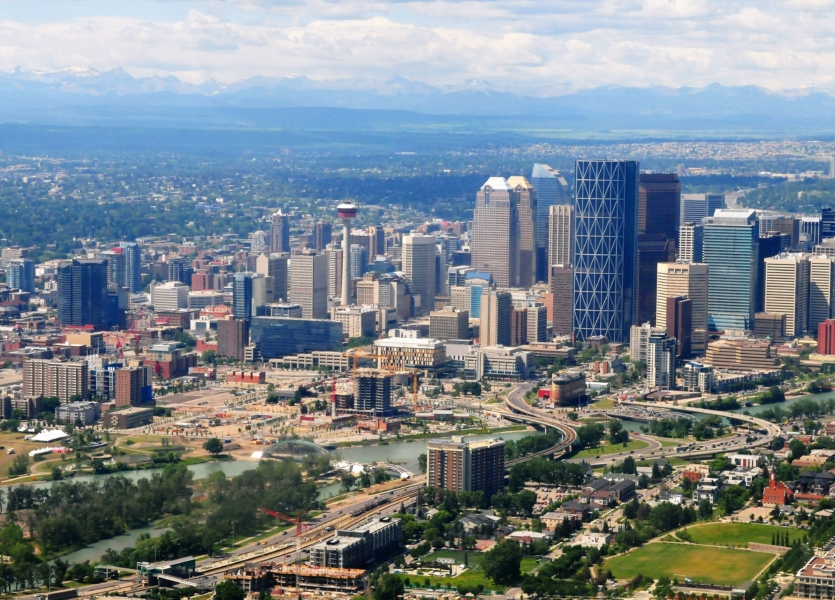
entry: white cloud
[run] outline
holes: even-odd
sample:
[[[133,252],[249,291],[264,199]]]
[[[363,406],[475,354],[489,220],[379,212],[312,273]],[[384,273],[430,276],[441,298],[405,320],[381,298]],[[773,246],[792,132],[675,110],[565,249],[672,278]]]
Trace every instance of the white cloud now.
[[[360,77],[383,80],[396,74],[431,83],[462,82],[472,77],[515,88],[589,87],[603,85],[660,85],[753,84],[779,89],[813,86],[830,88],[835,83],[835,0],[549,0],[405,0],[387,3],[377,0],[229,0],[182,0],[182,18],[153,17],[154,0],[141,0],[142,13],[86,13],[60,19],[0,20],[0,69],[23,68],[54,70],[74,66],[105,70],[120,66],[136,76],[173,75],[196,84],[210,78],[227,83],[254,76],[306,76],[316,79]]]

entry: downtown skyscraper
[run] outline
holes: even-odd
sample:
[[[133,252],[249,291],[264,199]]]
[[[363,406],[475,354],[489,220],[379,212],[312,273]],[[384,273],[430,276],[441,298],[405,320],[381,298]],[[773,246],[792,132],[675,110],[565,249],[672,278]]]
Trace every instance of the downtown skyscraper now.
[[[519,274],[517,286],[527,288],[536,283],[537,260],[536,251],[537,247],[536,236],[537,225],[536,220],[538,214],[537,201],[537,192],[526,178],[521,176],[514,176],[507,179],[508,186],[516,192],[518,197],[519,241]]]
[[[674,262],[676,258],[676,247],[678,239],[680,199],[681,185],[676,174],[654,174],[644,173],[639,175],[639,184],[637,232],[636,293],[636,308],[635,323],[642,324],[646,322],[655,323],[656,315],[657,267],[659,263]]]
[[[573,283],[573,330],[578,341],[597,336],[605,336],[611,341],[628,343],[635,310],[635,286],[638,198],[638,178],[639,166],[637,161],[601,160],[580,160],[575,165],[575,241]]]
[[[537,193],[536,230],[537,261],[536,263],[537,273],[536,277],[537,281],[545,281],[549,279],[548,263],[549,231],[548,233],[550,208],[556,205],[569,205],[573,203],[570,195],[568,185],[564,177],[555,169],[546,164],[536,163],[533,167],[530,180]]]
[[[491,273],[497,287],[515,287],[519,280],[519,215],[518,211],[519,195],[503,177],[490,177],[477,194],[473,225],[473,232],[471,246],[472,266],[479,271]]]
[[[714,331],[732,330],[753,330],[759,271],[759,224],[755,210],[720,210],[716,211],[714,216],[706,219],[704,231],[703,262],[708,264],[710,269],[708,296],[708,317],[710,329]]]

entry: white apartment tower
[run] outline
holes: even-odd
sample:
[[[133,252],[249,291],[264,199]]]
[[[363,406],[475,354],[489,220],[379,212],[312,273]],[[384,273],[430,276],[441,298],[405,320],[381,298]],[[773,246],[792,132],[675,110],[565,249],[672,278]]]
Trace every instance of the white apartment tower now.
[[[574,212],[572,205],[552,205],[549,210],[548,267],[550,281],[550,267],[554,265],[573,265],[573,246]]]

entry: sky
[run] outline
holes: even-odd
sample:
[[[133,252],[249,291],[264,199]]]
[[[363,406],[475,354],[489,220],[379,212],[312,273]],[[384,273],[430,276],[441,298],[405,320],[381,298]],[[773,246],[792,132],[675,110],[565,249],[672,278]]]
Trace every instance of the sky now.
[[[253,77],[305,76],[318,80],[351,79],[383,81],[395,76],[452,88],[463,87],[473,80],[489,82],[498,88],[543,95],[606,85],[651,86],[757,85],[774,90],[809,88],[835,91],[835,0],[436,0],[343,0],[0,0],[0,70],[24,69],[47,71],[75,68],[104,71],[119,67],[136,77],[172,75],[196,85],[211,80],[226,84]]]

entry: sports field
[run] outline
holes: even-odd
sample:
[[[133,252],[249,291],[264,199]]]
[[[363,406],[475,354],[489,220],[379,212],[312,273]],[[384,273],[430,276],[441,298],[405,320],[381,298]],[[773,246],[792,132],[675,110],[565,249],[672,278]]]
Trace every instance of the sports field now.
[[[651,543],[627,554],[607,560],[604,565],[604,569],[611,569],[617,579],[630,579],[640,573],[651,578],[667,577],[671,579],[676,576],[681,581],[688,577],[695,583],[709,583],[734,586],[753,579],[776,556],[772,554],[722,548],[679,544]]]
[[[738,523],[714,523],[701,526],[690,527],[686,530],[694,544],[707,544],[723,546],[747,547],[749,542],[768,544],[772,544],[772,536],[776,533],[782,536],[788,531],[790,542],[803,537],[803,532],[797,529],[789,527],[781,527],[764,524]]]
[[[607,445],[600,446],[596,448],[583,450],[576,453],[572,458],[592,458],[603,455],[624,452],[631,450],[638,450],[649,447],[648,443],[644,441],[635,439],[631,439],[625,446],[623,444]]]

